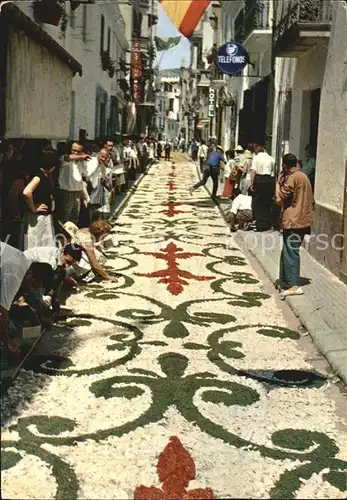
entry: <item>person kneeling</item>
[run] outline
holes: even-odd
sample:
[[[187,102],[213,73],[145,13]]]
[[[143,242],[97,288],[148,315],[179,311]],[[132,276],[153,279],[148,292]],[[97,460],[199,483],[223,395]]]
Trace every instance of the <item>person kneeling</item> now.
[[[247,195],[240,194],[233,200],[231,209],[228,215],[228,221],[230,228],[231,233],[236,231],[236,225],[238,225],[238,229],[242,229],[246,230],[253,219],[252,206],[252,197]]]

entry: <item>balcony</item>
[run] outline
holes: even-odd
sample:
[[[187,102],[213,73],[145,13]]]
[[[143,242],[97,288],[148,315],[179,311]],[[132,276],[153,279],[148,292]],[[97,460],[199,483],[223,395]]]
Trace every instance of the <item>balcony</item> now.
[[[149,52],[150,44],[150,40],[148,36],[141,36],[139,39],[141,52],[143,53],[147,53]]]
[[[215,66],[212,70],[211,81],[211,87],[215,89],[219,89],[223,87],[225,84],[225,75],[216,67]]]
[[[199,76],[197,82],[197,87],[202,88],[210,87],[211,81],[210,83],[210,79],[207,73],[208,72],[202,72]]]
[[[332,20],[332,2],[329,0],[323,0],[319,2],[316,0],[302,0],[287,10],[274,28],[273,32],[274,48],[274,54],[277,57],[290,57],[295,58],[299,57],[311,49],[315,46],[325,42],[330,37],[330,33]]]
[[[250,52],[265,52],[271,48],[272,37],[271,20],[271,11],[272,1],[268,0],[247,0],[244,16],[244,22],[243,39],[245,48]]]

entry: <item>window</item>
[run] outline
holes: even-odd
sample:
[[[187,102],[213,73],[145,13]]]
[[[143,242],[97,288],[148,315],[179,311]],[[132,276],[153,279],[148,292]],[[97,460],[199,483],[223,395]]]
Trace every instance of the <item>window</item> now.
[[[165,83],[164,86],[164,91],[167,92],[172,92],[173,88],[173,86],[171,84],[167,83]]]
[[[86,43],[87,39],[87,5],[83,5],[82,18],[82,37],[83,43]]]
[[[101,19],[100,34],[100,53],[102,54],[104,50],[104,38],[105,24],[105,20],[104,15],[101,15]]]
[[[174,111],[174,99],[172,98],[170,99],[169,100],[169,111]]]

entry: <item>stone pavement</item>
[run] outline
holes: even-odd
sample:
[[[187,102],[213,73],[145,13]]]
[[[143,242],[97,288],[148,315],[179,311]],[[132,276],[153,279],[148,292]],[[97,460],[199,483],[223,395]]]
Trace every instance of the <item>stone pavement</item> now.
[[[305,292],[304,296],[290,297],[286,300],[303,325],[308,331],[317,346],[339,376],[347,385],[347,287],[336,277],[316,261],[306,250],[304,245],[301,254],[301,276],[307,280],[307,284],[303,287]],[[239,231],[230,237],[249,251],[257,260],[273,283],[278,279],[278,271],[282,242],[281,234],[277,231],[262,233]],[[230,207],[230,202],[226,200],[221,200],[220,207],[223,214],[227,213]],[[211,193],[212,187],[212,182],[210,178],[206,187]],[[223,190],[221,183],[218,192]]]
[[[116,247],[106,249],[108,271],[117,275],[118,283],[96,282],[81,286],[79,293],[69,296],[66,305],[72,312],[45,335],[2,401],[1,478],[3,499],[51,499],[178,500],[242,498],[298,499],[303,498],[346,498],[347,434],[343,418],[345,398],[323,359],[318,360],[310,338],[302,336],[295,318],[269,289],[268,279],[254,266],[236,240],[230,241],[222,215],[203,189],[190,196],[188,188],[197,178],[195,166],[187,162],[177,163],[161,162],[150,169],[117,217],[113,230]]]

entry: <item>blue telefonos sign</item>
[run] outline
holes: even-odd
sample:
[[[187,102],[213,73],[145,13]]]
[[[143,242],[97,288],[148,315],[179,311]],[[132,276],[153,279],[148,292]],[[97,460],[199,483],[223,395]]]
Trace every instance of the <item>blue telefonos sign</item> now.
[[[234,75],[242,71],[249,62],[249,58],[248,54],[246,50],[241,43],[236,41],[232,41],[221,46],[218,51],[216,58],[216,63],[220,71],[225,74],[230,75]]]

